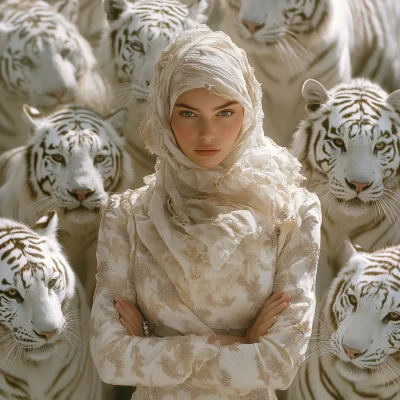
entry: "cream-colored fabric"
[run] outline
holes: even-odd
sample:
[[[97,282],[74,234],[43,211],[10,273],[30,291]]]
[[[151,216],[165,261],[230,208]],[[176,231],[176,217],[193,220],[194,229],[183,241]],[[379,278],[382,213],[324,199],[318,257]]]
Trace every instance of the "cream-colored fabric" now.
[[[314,313],[314,282],[319,249],[320,206],[316,196],[297,186],[301,180],[298,162],[285,150],[264,137],[262,126],[261,91],[244,52],[236,47],[226,35],[220,32],[215,33],[203,26],[183,33],[162,53],[155,69],[150,107],[142,127],[142,135],[150,151],[158,155],[156,173],[148,179],[148,185],[143,188],[112,197],[104,213],[99,233],[97,286],[93,304],[91,337],[92,355],[103,380],[115,384],[138,386],[133,399],[211,399],[274,399],[274,390],[287,387],[304,357]],[[235,148],[222,165],[211,170],[194,165],[177,147],[170,125],[170,116],[175,100],[187,89],[203,87],[226,98],[238,100],[245,109],[244,123]],[[222,347],[206,343],[213,332],[243,335],[276,286],[292,295],[292,304],[281,316],[275,327],[256,344]],[[159,337],[148,338],[130,337],[119,323],[112,300],[116,294],[127,297],[137,304]]]

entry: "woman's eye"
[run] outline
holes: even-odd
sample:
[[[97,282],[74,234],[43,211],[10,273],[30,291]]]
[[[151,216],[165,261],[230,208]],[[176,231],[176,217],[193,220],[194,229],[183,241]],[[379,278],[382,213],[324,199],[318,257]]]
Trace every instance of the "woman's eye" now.
[[[234,112],[230,110],[224,110],[220,112],[219,115],[222,116],[229,116],[233,115]]]
[[[51,156],[54,161],[58,163],[64,163],[65,161],[64,157],[62,155],[58,154],[54,154]]]
[[[192,112],[188,111],[183,111],[179,114],[182,115],[184,117],[192,117],[196,115]]]
[[[384,149],[386,147],[386,143],[384,142],[378,142],[375,146],[374,150],[376,151],[380,151]]]
[[[96,157],[95,155],[94,162],[96,163],[100,163],[104,161],[105,161],[106,157],[105,155],[97,155]]]

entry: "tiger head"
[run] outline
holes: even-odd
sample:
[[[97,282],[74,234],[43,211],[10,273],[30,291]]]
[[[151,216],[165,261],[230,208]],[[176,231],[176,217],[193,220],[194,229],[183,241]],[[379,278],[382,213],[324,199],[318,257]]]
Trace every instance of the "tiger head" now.
[[[356,217],[368,214],[378,217],[385,215],[392,216],[397,207],[396,194],[391,190],[398,186],[398,170],[400,163],[399,147],[400,121],[400,90],[396,91],[389,95],[376,84],[364,79],[355,79],[348,83],[340,84],[328,91],[317,81],[307,80],[303,86],[303,96],[307,105],[307,115],[305,120],[300,123],[292,144],[292,152],[302,163],[309,187],[319,195],[322,205],[331,216],[335,213]]]
[[[31,228],[21,223],[8,219],[0,218],[0,340],[3,356],[14,354],[20,355],[25,359],[34,362],[45,360],[52,355],[62,341],[68,339],[68,335],[71,330],[70,336],[76,336],[69,313],[70,302],[74,295],[75,287],[75,275],[62,253],[56,238],[56,232],[58,220],[56,214],[53,210],[43,217]]]
[[[324,309],[324,319],[331,322],[333,330],[330,339],[330,347],[337,360],[335,364],[340,374],[346,379],[352,381],[360,380],[375,374],[380,370],[390,370],[392,365],[400,362],[400,290],[400,246],[390,247],[371,253],[365,251],[353,245],[347,239],[342,250],[341,269],[331,286]]]
[[[110,79],[120,85],[116,96],[125,100],[127,105],[130,100],[142,103],[148,99],[150,82],[156,61],[161,52],[183,31],[192,28],[206,20],[207,0],[192,0],[190,5],[186,5],[178,0],[134,0],[130,2],[123,0],[104,0],[104,6],[109,24],[109,28],[104,34],[103,39],[99,47],[99,58],[103,60],[104,71]]]
[[[268,53],[276,49],[286,51],[291,42],[306,37],[310,42],[310,35],[319,36],[331,12],[331,0],[225,0],[226,17],[227,29],[237,43],[248,51]],[[299,50],[292,46],[294,51]]]
[[[125,122],[127,110],[121,109],[105,118],[86,108],[78,106],[71,106],[65,107],[45,117],[32,107],[24,106],[25,115],[31,126],[32,134],[27,146],[27,179],[31,200],[40,212],[46,209],[54,209],[58,211],[61,217],[73,223],[84,224],[97,221],[101,208],[107,204],[109,193],[120,190],[122,184],[126,184],[125,180],[132,176],[129,157],[124,150],[124,139],[119,130]]]
[[[37,107],[50,107],[72,101],[80,91],[82,78],[94,68],[96,62],[90,46],[79,33],[74,24],[67,20],[75,15],[70,8],[77,3],[71,2],[69,7],[65,6],[59,12],[44,1],[20,0],[8,0],[0,6],[0,85],[8,91],[8,96],[12,96]]]

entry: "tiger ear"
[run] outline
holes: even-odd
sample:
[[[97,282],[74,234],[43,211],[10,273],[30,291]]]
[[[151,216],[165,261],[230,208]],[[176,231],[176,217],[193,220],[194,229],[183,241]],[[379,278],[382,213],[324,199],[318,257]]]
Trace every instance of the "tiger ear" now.
[[[79,13],[80,3],[79,5],[79,0],[59,0],[52,3],[53,8],[59,13],[63,15],[66,19],[72,23],[76,23]]]
[[[390,105],[394,108],[396,112],[400,113],[400,89],[395,91],[390,94],[389,95],[386,101]]]
[[[121,108],[114,112],[105,119],[117,130],[117,132],[121,135],[119,136],[123,136],[123,134],[121,130],[123,127],[127,119],[128,115],[128,108]]]
[[[129,7],[128,3],[124,0],[104,0],[104,2],[103,6],[105,11],[107,15],[107,19],[110,23],[115,21],[119,19],[122,13],[126,11]]]
[[[349,260],[357,254],[361,252],[367,252],[359,246],[358,245],[354,245],[349,238],[345,238],[345,239],[340,249],[339,254],[339,265],[342,266],[346,264]]]
[[[56,211],[52,210],[49,211],[34,224],[31,228],[33,230],[42,236],[45,236],[52,239],[57,240],[56,233],[57,235],[58,221],[58,217]]]
[[[24,106],[23,104],[23,109],[24,113],[23,114],[25,121],[31,129],[32,130],[34,130],[38,128],[38,121],[36,120],[43,118],[39,111],[35,108],[25,104]]]
[[[209,5],[209,4],[208,0],[180,0],[181,3],[187,5],[189,9],[188,18],[189,18],[198,23],[203,23],[207,22],[208,17],[207,16],[207,12]]]
[[[317,111],[321,106],[321,105],[325,103],[329,100],[329,96],[326,90],[322,84],[317,81],[312,79],[309,79],[304,82],[302,89],[302,96],[306,103],[306,111],[308,115],[308,113]]]

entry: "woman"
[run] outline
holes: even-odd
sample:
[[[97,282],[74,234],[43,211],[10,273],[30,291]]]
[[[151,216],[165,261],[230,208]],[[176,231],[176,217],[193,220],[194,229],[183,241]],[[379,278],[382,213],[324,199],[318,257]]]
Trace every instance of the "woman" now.
[[[310,335],[315,304],[314,286],[319,250],[320,206],[316,196],[300,188],[299,162],[263,135],[262,125],[261,90],[244,52],[236,47],[227,35],[202,27],[182,33],[161,55],[154,72],[150,107],[142,127],[142,135],[149,150],[158,156],[155,174],[148,178],[146,187],[112,197],[104,213],[99,233],[97,285],[92,312],[92,355],[102,379],[111,384],[138,386],[133,399],[160,399],[164,400],[275,399],[275,390],[288,387],[305,353]]]

